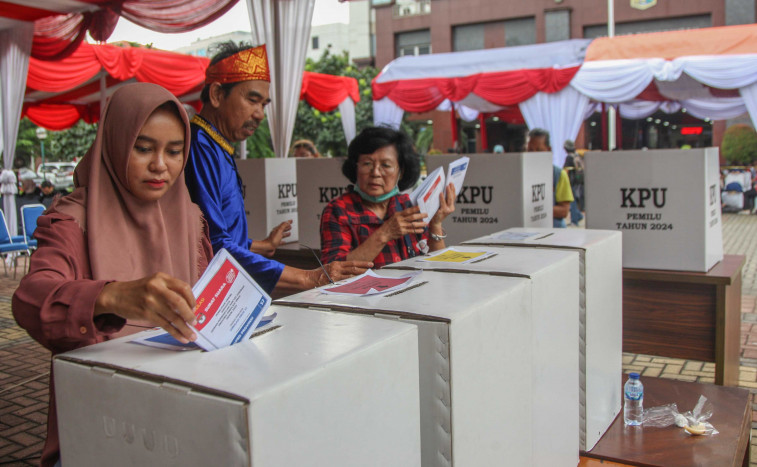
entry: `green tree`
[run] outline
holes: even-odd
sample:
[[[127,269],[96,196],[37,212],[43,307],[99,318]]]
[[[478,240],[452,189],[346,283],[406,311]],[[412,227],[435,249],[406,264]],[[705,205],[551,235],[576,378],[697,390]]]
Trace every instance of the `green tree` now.
[[[24,161],[24,166],[30,166],[32,157],[37,157],[40,153],[40,142],[37,138],[35,133],[37,126],[31,122],[28,118],[23,118],[19,123],[15,153],[16,158]]]
[[[345,156],[347,152],[347,146],[341,122],[341,114],[337,111],[322,113],[302,100],[298,105],[297,117],[292,140],[306,139],[313,140],[320,153],[335,156]],[[339,55],[332,54],[327,48],[318,61],[308,59],[305,66],[306,71],[342,76],[349,76],[358,80],[360,99],[355,108],[356,120],[356,129],[358,133],[367,127],[373,124],[371,80],[377,75],[377,70],[372,67],[358,68],[350,63],[347,51]]]
[[[85,123],[83,120],[80,120],[70,128],[65,130],[59,131],[48,132],[48,137],[46,141],[46,159],[50,161],[72,161],[75,157],[79,159],[84,156],[94,142],[97,131],[97,125]]]
[[[750,126],[743,124],[737,124],[729,127],[725,132],[721,146],[721,150],[725,159],[729,164],[736,165],[746,165],[750,164],[757,159],[757,132]]]
[[[45,150],[45,157],[47,161],[70,161],[75,157],[82,157],[94,141],[96,134],[96,125],[79,121],[71,128],[60,131],[47,131],[48,137],[44,140]],[[41,157],[41,144],[36,135],[37,126],[26,117],[20,121],[15,154],[17,159],[24,162],[21,166],[31,167],[32,158]]]
[[[276,156],[273,150],[271,135],[267,117],[265,117],[252,136],[247,139],[247,149],[249,158],[272,158]]]

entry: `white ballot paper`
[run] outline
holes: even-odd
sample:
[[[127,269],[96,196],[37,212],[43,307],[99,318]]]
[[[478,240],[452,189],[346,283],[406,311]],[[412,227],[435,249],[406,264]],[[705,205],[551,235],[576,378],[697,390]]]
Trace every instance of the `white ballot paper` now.
[[[463,156],[449,164],[447,172],[447,184],[452,183],[455,190],[455,196],[458,196],[462,188],[470,159],[469,157]]]
[[[271,299],[266,293],[225,249],[220,249],[192,290],[196,299],[195,314],[198,322],[194,327],[198,337],[195,343],[204,350],[210,351],[226,347],[249,338],[271,303]],[[167,343],[158,336],[152,336],[154,343]],[[174,339],[168,334],[169,341]],[[136,342],[149,345],[148,342]]]
[[[366,296],[398,291],[408,287],[415,276],[419,275],[421,271],[414,272],[398,277],[387,277],[378,275],[372,270],[368,270],[364,274],[339,282],[332,287],[321,289],[321,292],[326,294],[349,295]]]
[[[421,212],[426,214],[423,222],[429,222],[439,208],[440,204],[439,200],[439,196],[443,191],[446,186],[445,181],[445,176],[442,167],[437,167],[423,182],[423,183],[410,194],[410,199],[413,204],[419,206]]]
[[[225,249],[221,249],[215,256],[202,276],[192,289],[196,299],[195,314],[197,318],[195,329],[198,335],[197,345],[208,351],[226,347],[249,338],[258,323],[271,303],[271,298],[249,275]]]

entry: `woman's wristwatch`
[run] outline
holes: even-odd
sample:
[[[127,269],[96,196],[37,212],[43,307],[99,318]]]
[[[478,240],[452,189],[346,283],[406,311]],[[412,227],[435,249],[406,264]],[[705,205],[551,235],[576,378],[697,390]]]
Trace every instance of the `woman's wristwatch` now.
[[[438,235],[431,232],[429,232],[430,234],[431,239],[432,239],[435,241],[441,241],[447,237],[447,235],[446,231],[442,228],[442,235]]]

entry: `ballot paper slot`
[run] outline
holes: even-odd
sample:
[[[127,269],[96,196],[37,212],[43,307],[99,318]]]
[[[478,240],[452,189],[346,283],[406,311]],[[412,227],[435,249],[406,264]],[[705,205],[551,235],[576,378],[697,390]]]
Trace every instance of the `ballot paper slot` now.
[[[532,277],[527,274],[499,271],[482,271],[464,270],[449,268],[440,268],[436,267],[432,269],[435,272],[439,272],[457,274],[471,274],[491,276],[514,277],[530,279]],[[392,265],[391,264],[390,269],[397,270],[410,270],[414,271],[419,269],[419,267]]]
[[[424,281],[417,283],[409,286],[409,287],[387,294],[385,297],[392,297],[403,293],[422,286],[428,283],[428,281]]]
[[[489,259],[493,258],[497,256],[497,253],[495,253],[488,256],[486,256],[483,258],[472,261],[471,260],[471,264],[484,262],[485,261]]]
[[[252,334],[249,339],[250,340],[268,333],[278,329],[282,327],[281,325],[274,325],[274,326],[257,331]]]
[[[71,357],[63,356],[56,356],[55,360],[64,361],[78,366],[87,367],[92,371],[102,374],[109,374],[113,377],[127,377],[144,382],[152,383],[161,386],[168,384],[186,387],[193,393],[203,394],[249,403],[249,400],[236,394],[199,385],[185,381],[168,377],[164,375],[157,375],[133,369],[125,369],[121,367],[102,362],[98,362],[95,364],[86,363]]]
[[[395,316],[404,319],[409,319],[421,321],[438,322],[448,323],[452,321],[446,318],[424,315],[403,311],[379,309],[370,309],[346,306],[334,305],[330,305],[326,308],[322,306],[312,306],[305,302],[288,302],[285,298],[277,300],[276,304],[297,308],[305,308],[311,310],[325,312],[345,312],[355,314],[360,314],[370,316],[382,315]]]
[[[499,247],[524,247],[536,249],[553,250],[559,250],[564,251],[567,249],[585,252],[585,248],[575,247],[566,247],[562,245],[547,244],[529,243],[522,242],[504,243],[490,242],[485,240],[481,241],[472,240],[474,241],[466,241],[463,246],[476,246]],[[537,240],[547,237],[539,237]]]

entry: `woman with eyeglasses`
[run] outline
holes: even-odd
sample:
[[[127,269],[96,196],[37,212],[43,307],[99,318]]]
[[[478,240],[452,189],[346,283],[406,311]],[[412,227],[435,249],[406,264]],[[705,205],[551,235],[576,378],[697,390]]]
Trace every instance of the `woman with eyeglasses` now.
[[[358,260],[373,261],[376,268],[445,247],[442,223],[447,216],[454,211],[454,187],[450,184],[440,196],[440,207],[428,224],[422,221],[427,216],[416,206],[412,206],[409,196],[400,192],[414,186],[420,175],[419,155],[414,150],[412,141],[405,133],[388,128],[372,127],[364,130],[349,145],[347,158],[342,167],[342,172],[353,184],[352,189],[331,201],[324,210],[321,219],[321,255],[324,262],[339,260]]]

